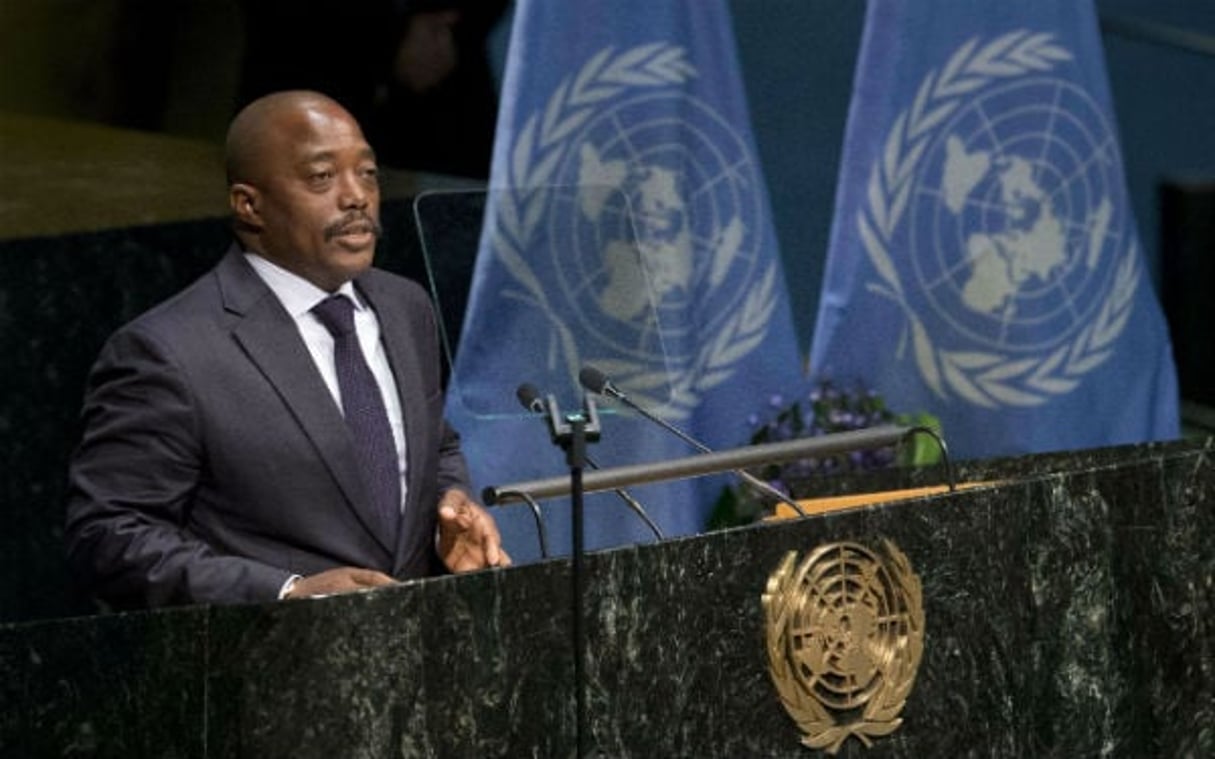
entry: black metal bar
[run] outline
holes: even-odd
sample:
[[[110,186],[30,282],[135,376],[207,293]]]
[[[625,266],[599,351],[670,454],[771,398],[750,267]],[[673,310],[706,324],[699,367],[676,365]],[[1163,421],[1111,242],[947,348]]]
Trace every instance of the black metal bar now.
[[[583,558],[584,550],[584,511],[582,477],[586,459],[586,421],[580,414],[569,418],[571,432],[568,453],[570,472],[569,482],[571,495],[572,525],[572,625],[576,721],[576,744],[578,757],[586,756],[587,733],[586,690],[584,669],[585,649],[584,599],[585,579]]]
[[[582,479],[581,484],[584,494],[647,483],[680,479],[812,457],[822,457],[898,444],[913,430],[907,426],[882,426],[853,431],[738,448],[659,462],[610,468],[588,473]],[[556,477],[485,488],[482,493],[485,504],[496,505],[521,500],[514,492],[523,491],[538,499],[569,496],[572,490],[569,477]]]

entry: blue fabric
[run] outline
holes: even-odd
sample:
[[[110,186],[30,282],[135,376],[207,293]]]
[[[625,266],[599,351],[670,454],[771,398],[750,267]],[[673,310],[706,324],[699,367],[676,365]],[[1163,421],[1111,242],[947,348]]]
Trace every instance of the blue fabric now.
[[[478,486],[563,474],[565,463],[541,420],[523,416],[514,395],[517,384],[531,382],[571,411],[582,404],[576,375],[585,363],[600,368],[637,401],[717,448],[742,445],[749,436],[747,417],[767,404],[772,394],[795,389],[801,381],[800,361],[763,179],[750,130],[728,13],[723,2],[525,2],[517,9],[508,57],[482,243],[447,404]],[[608,401],[601,401],[603,437],[589,452],[603,467],[648,462],[694,453],[686,445]],[[668,535],[701,531],[723,480],[711,480],[634,491]],[[587,500],[587,542],[592,548],[652,539],[645,527],[610,493]],[[499,515],[508,534],[517,516],[521,536],[508,541],[517,558],[535,543],[528,516]],[[555,500],[545,510],[555,544],[568,546],[567,508]]]
[[[1179,434],[1176,380],[1167,330],[1144,265],[1128,197],[1094,9],[1089,1],[1025,0],[1015,3],[870,0],[849,116],[826,274],[810,357],[814,376],[866,383],[883,394],[894,409],[937,414],[952,451],[964,458],[1174,438]]]

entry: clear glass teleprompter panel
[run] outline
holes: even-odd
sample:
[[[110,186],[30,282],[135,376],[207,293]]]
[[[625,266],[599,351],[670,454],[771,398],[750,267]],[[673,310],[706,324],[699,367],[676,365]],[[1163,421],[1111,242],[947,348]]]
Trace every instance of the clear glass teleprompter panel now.
[[[668,346],[693,336],[693,327],[678,320],[680,293],[692,290],[692,240],[685,240],[678,208],[665,208],[660,199],[646,205],[645,217],[639,217],[624,193],[613,187],[586,185],[425,193],[415,201],[415,213],[447,350],[454,369],[448,388],[470,412],[480,418],[517,417],[526,413],[515,396],[520,383],[531,383],[543,394],[553,394],[565,410],[578,408],[582,394],[578,379],[581,368],[594,365],[637,402],[658,410],[672,398]],[[600,404],[601,412],[612,413],[613,406]]]

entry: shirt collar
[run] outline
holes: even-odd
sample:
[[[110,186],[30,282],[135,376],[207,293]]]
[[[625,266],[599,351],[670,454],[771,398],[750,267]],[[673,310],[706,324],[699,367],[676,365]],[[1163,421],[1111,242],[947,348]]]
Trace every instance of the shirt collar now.
[[[299,275],[284,268],[256,253],[245,252],[244,255],[255,271],[276,296],[290,315],[294,318],[300,317],[332,294],[322,289]],[[353,301],[356,310],[361,310],[366,306],[357,294],[352,282],[347,281],[335,293],[345,295]]]

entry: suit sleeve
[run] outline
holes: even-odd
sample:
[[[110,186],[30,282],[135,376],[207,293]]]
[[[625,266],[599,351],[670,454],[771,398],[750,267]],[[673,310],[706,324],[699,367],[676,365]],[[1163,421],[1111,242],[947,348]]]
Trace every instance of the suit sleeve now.
[[[218,555],[188,530],[192,496],[204,472],[205,450],[190,387],[168,349],[154,338],[129,327],[110,338],[89,376],[83,413],[84,435],[70,465],[66,534],[69,563],[93,593],[120,607],[158,606],[175,603],[273,601],[290,573],[247,558]]]
[[[471,496],[476,497],[472,490],[467,464],[460,447],[460,439],[458,433],[443,419],[441,423],[441,433],[439,456],[438,491],[440,495],[444,492],[454,487],[461,488]]]
[[[442,417],[441,410],[443,403],[441,385],[441,355],[437,317],[433,304],[420,289],[416,289],[418,307],[419,344],[424,347],[423,357],[430,368],[426,378],[427,386],[436,394],[440,413],[436,421],[439,426],[438,440],[439,444],[438,457],[437,490],[438,496],[452,488],[459,488],[475,498],[465,457],[461,450],[459,433]]]

